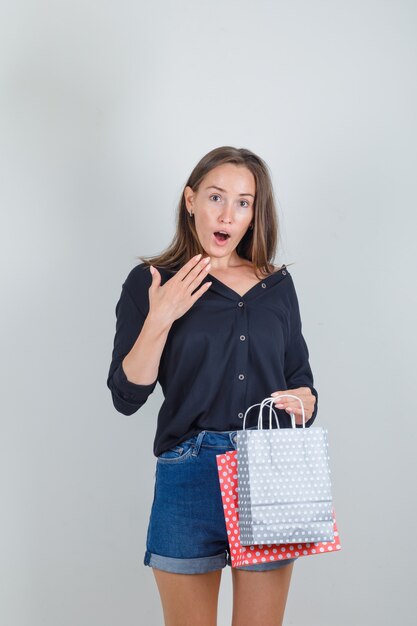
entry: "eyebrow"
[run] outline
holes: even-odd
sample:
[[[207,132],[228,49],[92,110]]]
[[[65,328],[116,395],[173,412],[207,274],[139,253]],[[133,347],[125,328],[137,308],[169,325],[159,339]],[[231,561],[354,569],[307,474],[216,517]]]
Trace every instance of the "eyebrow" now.
[[[225,192],[227,191],[217,186],[213,185],[212,185],[207,187],[204,189],[208,189],[213,188],[223,192]],[[243,196],[252,196],[254,199],[254,195],[249,193],[241,193],[238,195]]]

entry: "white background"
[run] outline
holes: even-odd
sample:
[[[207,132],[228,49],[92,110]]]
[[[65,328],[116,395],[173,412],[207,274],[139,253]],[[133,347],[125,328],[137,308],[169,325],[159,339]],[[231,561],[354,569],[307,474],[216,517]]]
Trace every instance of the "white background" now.
[[[411,1],[280,1],[141,2],[130,0],[15,1],[3,2],[0,11],[0,203],[2,394],[0,468],[1,496],[0,621],[8,626],[157,626],[164,621],[152,569],[143,565],[147,524],[153,493],[153,440],[162,394],[159,384],[140,412],[128,418],[115,411],[106,383],[115,326],[115,306],[124,280],[139,255],[157,254],[173,237],[175,209],[187,177],[200,157],[221,144],[248,148],[263,157],[272,172],[281,223],[278,263],[291,263],[320,404],[316,425],[328,426],[334,503],[343,548],[338,554],[301,558],[295,565],[284,623],[299,626],[385,626],[410,624],[415,616],[415,508],[416,242],[416,3]],[[231,577],[229,567],[223,571],[219,604],[219,626],[231,624]]]

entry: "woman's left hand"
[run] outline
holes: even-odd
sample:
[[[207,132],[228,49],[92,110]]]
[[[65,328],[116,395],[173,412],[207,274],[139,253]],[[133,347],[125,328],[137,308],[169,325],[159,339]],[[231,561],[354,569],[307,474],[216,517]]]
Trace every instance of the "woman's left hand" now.
[[[275,396],[283,394],[290,394],[299,397],[303,403],[306,423],[312,416],[316,399],[310,388],[306,387],[299,387],[301,388],[279,391],[275,391],[270,394],[271,396]],[[277,408],[286,410],[288,414],[294,413],[295,417],[295,423],[302,425],[303,423],[302,412],[300,403],[293,398],[284,397],[282,398],[278,398],[274,405]]]

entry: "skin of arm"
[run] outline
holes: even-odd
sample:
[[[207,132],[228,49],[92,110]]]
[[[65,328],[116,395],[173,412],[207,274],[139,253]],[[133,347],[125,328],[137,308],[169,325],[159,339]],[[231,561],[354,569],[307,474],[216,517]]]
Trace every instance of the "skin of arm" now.
[[[171,326],[170,324],[161,324],[161,321],[149,314],[145,320],[140,333],[137,338],[131,350],[124,358],[122,362],[122,366],[127,379],[134,384],[140,384],[147,385],[156,381],[161,357]]]

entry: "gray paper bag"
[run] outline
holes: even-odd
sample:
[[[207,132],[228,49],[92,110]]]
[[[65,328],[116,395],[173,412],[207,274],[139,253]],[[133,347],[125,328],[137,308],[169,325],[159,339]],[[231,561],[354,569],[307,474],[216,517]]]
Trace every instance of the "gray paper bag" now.
[[[261,402],[248,408],[243,419],[243,430],[237,430],[237,463],[240,540],[242,545],[319,542],[334,541],[331,485],[328,446],[328,433],[326,428],[318,426],[306,428],[304,408],[301,399],[291,394],[281,394],[280,396],[268,397]],[[276,413],[272,406],[276,399],[285,396],[293,397],[301,402],[303,417],[303,428],[296,428],[294,414],[291,414],[292,428],[280,428]],[[245,430],[246,413],[253,407],[259,405],[258,430]],[[268,403],[270,407],[270,429],[262,429],[262,411]],[[272,411],[275,415],[277,429],[272,428]]]

